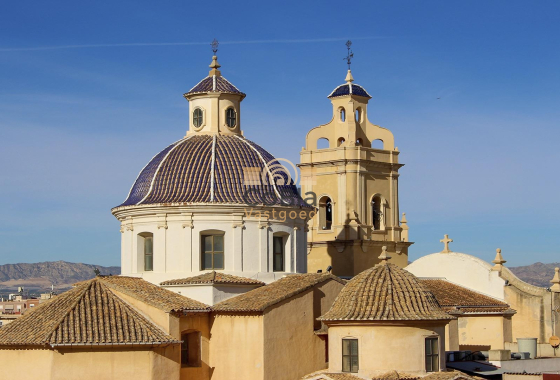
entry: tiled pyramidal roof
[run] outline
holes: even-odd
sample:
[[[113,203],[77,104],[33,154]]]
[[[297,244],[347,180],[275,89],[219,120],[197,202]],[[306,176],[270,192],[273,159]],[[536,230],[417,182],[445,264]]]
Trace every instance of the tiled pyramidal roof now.
[[[103,278],[99,277],[94,279],[81,283],[73,289],[54,298],[6,326],[0,329],[0,346],[5,345],[55,346],[60,345],[93,345],[143,344],[156,345],[180,343],[159,328],[122,300],[104,283]]]
[[[162,282],[160,285],[164,286],[177,285],[202,284],[216,284],[239,285],[255,285],[262,286],[266,284],[259,280],[236,276],[214,271],[211,272],[205,273],[197,276],[181,279],[170,280]]]
[[[453,283],[443,279],[421,279],[422,284],[426,286],[434,295],[443,309],[446,311],[460,310],[466,313],[494,313],[513,312],[507,303],[501,301],[491,297]]]
[[[288,203],[293,206],[310,207],[302,200],[292,179],[282,171],[275,170],[279,162],[268,152],[256,144],[240,136],[226,136],[194,135],[185,138],[169,146],[159,153],[143,168],[131,189],[127,199],[118,207],[125,206],[152,204],[193,204],[208,203],[280,205]]]
[[[212,75],[205,78],[201,81],[185,94],[185,96],[193,94],[201,93],[216,92],[238,94],[244,97],[247,95],[242,92],[235,86],[221,75]]]
[[[349,281],[339,294],[330,310],[319,319],[323,321],[343,321],[420,320],[444,320],[455,319],[442,310],[434,295],[422,285],[418,279],[411,273],[393,264],[382,263],[359,274]]]

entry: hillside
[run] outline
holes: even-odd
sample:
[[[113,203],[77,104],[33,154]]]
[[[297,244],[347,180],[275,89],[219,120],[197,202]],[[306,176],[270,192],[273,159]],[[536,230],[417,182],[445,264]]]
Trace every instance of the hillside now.
[[[4,295],[15,292],[20,285],[31,294],[50,291],[52,285],[54,285],[55,290],[60,292],[69,289],[74,283],[95,277],[94,269],[98,268],[101,274],[111,274],[116,275],[120,274],[120,267],[106,267],[80,263],[73,263],[62,261],[54,262],[26,263],[0,265],[0,295]]]
[[[555,267],[560,267],[560,263],[552,263],[546,264],[539,262],[526,266],[510,267],[509,269],[517,276],[521,279],[530,284],[538,286],[547,288],[551,286],[550,279],[551,281],[554,275],[554,271]]]

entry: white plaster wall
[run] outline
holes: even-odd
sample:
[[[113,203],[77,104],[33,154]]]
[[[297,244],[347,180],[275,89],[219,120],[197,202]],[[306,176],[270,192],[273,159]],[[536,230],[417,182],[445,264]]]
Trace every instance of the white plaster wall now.
[[[307,237],[304,231],[305,221],[298,218],[257,219],[254,214],[250,217],[243,206],[202,205],[198,206],[145,206],[124,207],[113,212],[121,222],[122,241],[121,250],[122,275],[142,277],[155,284],[168,280],[190,277],[206,272],[201,269],[201,252],[200,237],[206,231],[224,231],[224,273],[256,279],[269,283],[291,273],[303,273],[307,272],[306,255]],[[275,233],[283,234],[288,237],[285,251],[285,272],[273,272],[272,261],[272,238]],[[143,232],[151,232],[154,237],[154,270],[149,272],[143,270],[143,252],[139,248],[137,235]],[[275,207],[277,217],[281,209],[288,213],[296,209]]]
[[[492,265],[476,257],[467,254],[451,252],[452,253],[436,253],[425,256],[408,265],[405,269],[418,277],[438,277],[445,278],[452,282],[498,299],[504,300],[504,290],[505,280],[499,277],[499,272],[491,270]]]
[[[257,288],[257,286],[235,285],[226,286],[224,285],[200,284],[194,284],[190,285],[168,286],[163,286],[163,288],[204,303],[210,306],[212,306],[220,302]]]

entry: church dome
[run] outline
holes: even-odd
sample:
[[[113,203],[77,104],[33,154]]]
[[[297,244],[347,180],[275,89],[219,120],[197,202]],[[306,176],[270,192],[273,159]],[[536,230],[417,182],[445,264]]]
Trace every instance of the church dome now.
[[[152,204],[237,204],[290,206],[309,207],[300,196],[294,182],[274,157],[260,146],[238,135],[211,135],[201,134],[188,136],[170,145],[159,153],[143,168],[131,189],[126,199],[119,207]]]
[[[365,97],[371,100],[371,97],[363,87],[359,85],[350,83],[345,83],[335,88],[327,98],[333,98],[343,96],[353,95]]]
[[[325,321],[377,321],[430,320],[447,320],[455,319],[442,310],[435,297],[430,291],[426,289],[414,275],[396,265],[381,261],[383,262],[355,276],[341,291],[330,309],[320,320]]]

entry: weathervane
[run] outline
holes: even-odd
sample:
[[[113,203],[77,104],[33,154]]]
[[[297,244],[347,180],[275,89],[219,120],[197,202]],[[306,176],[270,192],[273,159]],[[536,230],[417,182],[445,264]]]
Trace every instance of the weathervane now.
[[[347,48],[348,52],[346,57],[343,59],[346,60],[348,65],[348,69],[350,70],[351,64],[351,60],[353,57],[353,53],[351,49],[352,42],[349,39],[346,43]]]
[[[219,43],[217,39],[214,38],[214,39],[211,44],[214,55],[216,55],[217,51],[218,51],[218,47]]]

